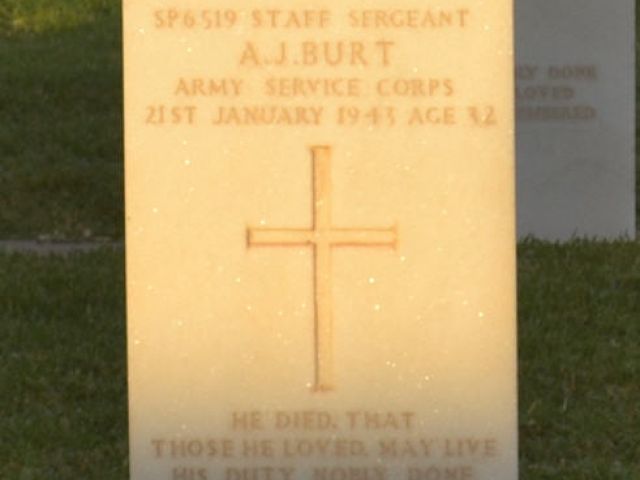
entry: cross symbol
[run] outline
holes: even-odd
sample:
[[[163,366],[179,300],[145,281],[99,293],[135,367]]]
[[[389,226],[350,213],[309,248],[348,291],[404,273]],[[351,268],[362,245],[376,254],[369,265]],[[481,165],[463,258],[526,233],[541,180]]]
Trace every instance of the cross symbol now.
[[[333,344],[332,277],[332,249],[340,247],[390,247],[395,249],[397,242],[397,231],[395,226],[384,228],[338,228],[333,226],[331,215],[331,147],[327,146],[310,146],[313,168],[313,187],[312,224],[311,228],[247,228],[247,247],[312,247],[314,256],[313,270],[314,282],[314,307],[315,369],[313,390],[318,392],[334,390],[333,361]]]

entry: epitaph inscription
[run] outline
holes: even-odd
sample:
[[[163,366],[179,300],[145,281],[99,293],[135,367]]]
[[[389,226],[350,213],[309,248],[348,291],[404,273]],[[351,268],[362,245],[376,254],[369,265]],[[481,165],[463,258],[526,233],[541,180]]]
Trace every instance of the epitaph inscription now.
[[[262,479],[292,480],[301,476],[301,469],[296,461],[313,458],[319,463],[307,472],[314,479],[360,479],[393,480],[393,463],[406,463],[402,477],[414,480],[438,478],[461,479],[475,479],[474,462],[487,462],[499,456],[501,450],[495,437],[460,437],[414,436],[420,419],[415,412],[321,411],[250,411],[232,413],[228,421],[229,436],[153,438],[150,446],[157,462],[176,465],[171,468],[171,478],[223,478],[227,480]],[[206,464],[224,462],[227,466],[216,475]],[[277,437],[280,432],[299,433],[294,437]],[[377,465],[367,463],[370,456],[381,460]],[[246,466],[251,461],[261,462],[255,466]]]
[[[511,2],[388,1],[328,0],[307,5],[291,0],[266,3],[256,0],[124,1],[126,129],[128,329],[132,480],[516,480],[517,476],[513,154],[513,66]]]
[[[544,65],[525,64],[516,66],[516,99],[517,103],[516,118],[520,123],[531,122],[548,122],[557,124],[588,123],[597,121],[598,115],[598,110],[593,98],[589,98],[585,92],[598,81],[598,66],[593,64],[577,65],[568,64],[558,65]]]
[[[566,241],[576,237],[614,239],[622,237],[634,237],[636,232],[635,171],[635,45],[634,0],[621,0],[611,3],[594,0],[568,0],[561,2],[543,2],[536,0],[516,0],[516,98],[518,178],[518,232],[521,237],[530,236],[556,241]]]

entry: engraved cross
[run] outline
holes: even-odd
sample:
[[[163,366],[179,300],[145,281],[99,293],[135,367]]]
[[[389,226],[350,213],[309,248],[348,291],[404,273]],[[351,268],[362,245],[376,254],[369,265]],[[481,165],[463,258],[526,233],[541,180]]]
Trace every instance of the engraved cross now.
[[[395,226],[383,228],[338,228],[333,226],[331,215],[331,146],[310,146],[313,166],[312,228],[247,228],[247,247],[309,247],[313,248],[314,306],[315,369],[313,391],[329,391],[334,389],[333,356],[332,266],[332,249],[338,247],[388,247],[395,248],[397,243],[397,231]]]

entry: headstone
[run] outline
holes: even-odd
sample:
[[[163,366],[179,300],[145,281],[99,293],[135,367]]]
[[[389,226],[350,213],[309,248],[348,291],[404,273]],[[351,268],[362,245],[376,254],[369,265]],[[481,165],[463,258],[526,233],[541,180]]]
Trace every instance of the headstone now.
[[[635,32],[634,0],[565,0],[561,1],[516,0],[516,66],[518,205],[518,231],[520,236],[532,236],[552,240],[565,240],[575,237],[617,238],[622,236],[635,237]]]
[[[326,0],[322,2],[192,0],[185,2],[124,0],[128,310],[131,476],[133,480],[513,480],[517,479],[514,193],[512,12],[509,0],[487,2]]]

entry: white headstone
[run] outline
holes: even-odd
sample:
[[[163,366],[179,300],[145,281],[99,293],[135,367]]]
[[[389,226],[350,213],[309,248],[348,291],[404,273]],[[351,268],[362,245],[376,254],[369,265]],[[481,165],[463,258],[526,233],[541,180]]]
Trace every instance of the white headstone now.
[[[532,236],[553,240],[566,240],[574,236],[609,238],[635,235],[635,85],[634,0],[516,0],[516,43],[517,61],[516,74],[518,185],[518,229],[520,236]]]
[[[512,0],[471,1],[377,0],[233,0],[124,0],[128,346],[131,480],[517,480],[516,315]]]

